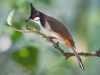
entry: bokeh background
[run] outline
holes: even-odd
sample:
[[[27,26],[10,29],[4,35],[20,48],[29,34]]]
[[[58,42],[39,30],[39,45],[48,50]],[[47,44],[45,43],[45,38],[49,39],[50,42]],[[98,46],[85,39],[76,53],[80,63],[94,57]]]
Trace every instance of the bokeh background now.
[[[79,67],[77,61],[75,57],[72,57],[66,60],[66,59],[59,51],[55,49],[51,43],[47,43],[46,40],[47,39],[42,38],[41,36],[34,33],[25,34],[6,28],[0,27],[0,75],[100,75],[100,58],[96,57],[82,57],[83,62],[85,69],[85,71],[82,71]],[[16,29],[27,30],[25,29],[28,25],[30,27],[34,27],[35,29],[40,30],[39,26],[36,24],[32,22],[29,22],[25,23],[25,20],[29,17],[30,13],[30,8],[29,3],[32,3],[35,8],[40,11],[44,13],[57,19],[65,25],[73,37],[74,40],[76,45],[77,51],[78,52],[91,52],[99,50],[100,46],[100,0],[0,0],[0,25],[5,25],[9,26],[7,23],[7,18],[10,12],[15,9],[15,12],[13,18],[13,25],[10,27],[18,28]],[[72,52],[66,45],[60,44],[60,47],[66,52]]]

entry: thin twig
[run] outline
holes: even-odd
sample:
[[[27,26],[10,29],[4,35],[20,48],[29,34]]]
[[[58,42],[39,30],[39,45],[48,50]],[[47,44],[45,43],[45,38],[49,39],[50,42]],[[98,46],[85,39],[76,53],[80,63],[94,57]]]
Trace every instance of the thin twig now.
[[[55,48],[61,52],[63,56],[66,56],[64,57],[68,58],[72,56],[75,56],[74,53],[66,52],[65,54],[64,50],[63,50],[52,40],[48,37],[42,33],[38,31],[33,28],[25,28],[30,31],[25,31],[14,28],[7,26],[0,25],[1,27],[5,28],[9,28],[9,29],[17,31],[23,33],[36,33],[40,35],[44,38],[45,38],[50,41],[51,41],[51,42]],[[88,53],[82,53],[84,52],[78,53],[80,56],[88,57],[89,56],[95,56],[100,57],[100,50],[97,50],[99,51]]]
[[[23,33],[33,33],[29,31],[24,31],[14,28],[13,27],[0,25],[0,27],[6,28],[17,31]]]

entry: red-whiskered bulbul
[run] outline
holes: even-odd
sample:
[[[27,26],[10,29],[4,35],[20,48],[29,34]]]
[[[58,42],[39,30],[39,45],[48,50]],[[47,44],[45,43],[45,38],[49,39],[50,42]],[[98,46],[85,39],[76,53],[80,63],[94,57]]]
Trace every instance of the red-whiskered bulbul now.
[[[31,15],[30,16],[26,21],[26,22],[30,20],[38,24],[43,31],[44,34],[53,39],[53,38],[58,40],[58,42],[66,44],[66,45],[72,49],[78,61],[79,65],[82,70],[84,70],[84,65],[83,67],[82,61],[80,57],[76,51],[75,44],[71,35],[65,26],[60,22],[54,18],[46,15],[45,14],[41,12],[36,10],[32,5],[30,2],[31,11]]]

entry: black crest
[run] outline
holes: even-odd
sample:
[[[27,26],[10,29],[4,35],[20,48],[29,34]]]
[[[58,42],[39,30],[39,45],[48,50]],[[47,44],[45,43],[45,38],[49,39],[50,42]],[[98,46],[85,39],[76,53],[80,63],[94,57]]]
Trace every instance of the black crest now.
[[[40,14],[39,11],[36,10],[30,2],[31,13],[30,16],[25,22],[29,21],[30,19],[34,19],[35,15],[37,18]]]

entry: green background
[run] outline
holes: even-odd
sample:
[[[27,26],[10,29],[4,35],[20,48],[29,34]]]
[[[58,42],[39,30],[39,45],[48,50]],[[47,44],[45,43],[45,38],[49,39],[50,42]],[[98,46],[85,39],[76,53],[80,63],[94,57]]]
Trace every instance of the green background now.
[[[75,57],[72,57],[67,60],[63,56],[59,51],[55,49],[51,43],[47,43],[46,41],[47,40],[41,37],[41,36],[34,33],[25,34],[18,32],[12,30],[7,28],[4,28],[0,26],[0,75],[100,75],[100,58],[98,57],[80,57],[82,58],[85,69],[85,71],[83,71],[81,70]],[[29,3],[32,3],[35,8],[40,11],[44,13],[57,19],[65,25],[73,37],[77,50],[77,52],[91,52],[99,50],[100,46],[100,0],[0,0],[0,25],[5,25],[9,26],[7,23],[7,18],[10,12],[15,9],[15,12],[13,18],[13,23],[11,27],[18,28],[16,29],[27,30],[25,29],[28,25],[28,27],[33,27],[38,30],[40,30],[39,26],[36,24],[32,22],[29,22],[25,23],[25,21],[30,15],[30,8]],[[62,44],[60,44],[60,47],[66,52],[72,52],[66,45]]]

